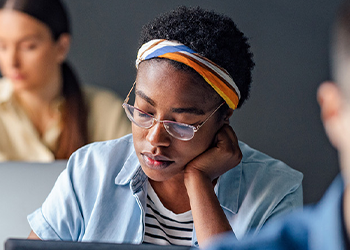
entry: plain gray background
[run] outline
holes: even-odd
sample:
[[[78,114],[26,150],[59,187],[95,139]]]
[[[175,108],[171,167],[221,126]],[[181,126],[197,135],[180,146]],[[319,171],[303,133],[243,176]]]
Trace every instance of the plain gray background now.
[[[323,81],[331,78],[328,55],[330,36],[330,29],[340,0],[307,1],[303,0],[228,0],[216,1],[200,0],[173,1],[157,0],[65,0],[71,17],[73,32],[73,42],[69,58],[84,83],[105,86],[115,91],[123,98],[131,87],[135,74],[134,61],[136,57],[139,33],[142,25],[159,14],[181,5],[194,6],[198,5],[230,16],[250,40],[256,63],[250,100],[239,110],[235,111],[231,121],[239,139],[253,147],[285,162],[292,167],[304,173],[304,202],[309,203],[318,201],[338,171],[337,156],[327,139],[321,123],[316,96],[317,86]]]

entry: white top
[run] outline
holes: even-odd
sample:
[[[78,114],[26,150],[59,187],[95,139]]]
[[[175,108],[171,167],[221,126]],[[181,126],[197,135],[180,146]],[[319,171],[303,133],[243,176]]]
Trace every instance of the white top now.
[[[55,160],[53,152],[57,147],[58,140],[61,130],[59,125],[61,120],[61,115],[58,115],[56,120],[50,124],[41,137],[23,108],[16,99],[13,94],[13,88],[11,83],[8,79],[0,78],[0,161],[26,161],[49,162]],[[88,86],[83,86],[83,93],[88,109],[88,136],[89,142],[101,141],[118,138],[131,132],[131,125],[122,107],[122,100],[111,92],[94,87]],[[65,101],[59,98],[54,104],[58,111],[60,106]]]
[[[176,214],[164,207],[149,182],[148,183],[147,191],[148,190],[146,205],[145,226],[145,230],[144,243],[148,243],[160,245],[184,245],[191,246],[192,239],[193,223],[193,219],[191,210],[180,214]]]

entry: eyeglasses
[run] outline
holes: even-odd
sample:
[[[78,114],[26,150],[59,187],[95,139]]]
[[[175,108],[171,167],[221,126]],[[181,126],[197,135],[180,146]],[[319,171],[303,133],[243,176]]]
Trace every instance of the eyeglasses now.
[[[194,135],[214,114],[225,102],[221,103],[200,125],[194,126],[188,124],[171,121],[165,120],[160,120],[156,118],[152,115],[145,112],[131,105],[127,104],[128,100],[129,100],[129,96],[135,84],[135,82],[127,97],[122,105],[125,111],[127,116],[130,120],[132,122],[139,127],[148,129],[152,127],[156,122],[162,123],[167,132],[172,136],[177,139],[184,141],[188,141],[192,139]]]

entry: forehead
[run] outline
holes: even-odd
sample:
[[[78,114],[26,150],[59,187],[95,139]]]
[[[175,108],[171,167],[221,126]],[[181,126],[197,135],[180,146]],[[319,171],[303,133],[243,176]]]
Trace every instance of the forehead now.
[[[162,99],[171,100],[175,106],[175,104],[181,106],[182,104],[191,106],[202,105],[211,107],[217,103],[215,97],[216,93],[201,77],[190,72],[175,68],[175,67],[166,60],[151,60],[140,63],[136,80],[136,90],[141,91],[148,96],[153,99],[161,101]]]
[[[50,31],[48,27],[36,19],[24,13],[18,11],[12,10],[2,9],[0,12],[0,38],[5,39],[12,39],[25,37],[30,36],[37,36],[50,35]]]

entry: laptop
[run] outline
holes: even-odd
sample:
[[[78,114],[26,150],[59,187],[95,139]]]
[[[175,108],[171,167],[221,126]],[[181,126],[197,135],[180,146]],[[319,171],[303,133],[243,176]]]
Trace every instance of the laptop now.
[[[112,243],[90,242],[80,242],[58,241],[42,241],[38,240],[18,239],[8,239],[5,244],[5,250],[163,250],[184,250],[195,249],[188,246],[179,246],[169,245],[165,246],[146,244],[142,244],[138,245],[134,244],[120,244]]]
[[[0,198],[1,202],[0,211],[0,250],[3,249],[5,240],[9,238],[27,238],[31,230],[31,229],[27,221],[27,215],[33,212],[42,205],[52,188],[58,176],[66,166],[66,161],[62,160],[49,163],[21,162],[0,162]]]

